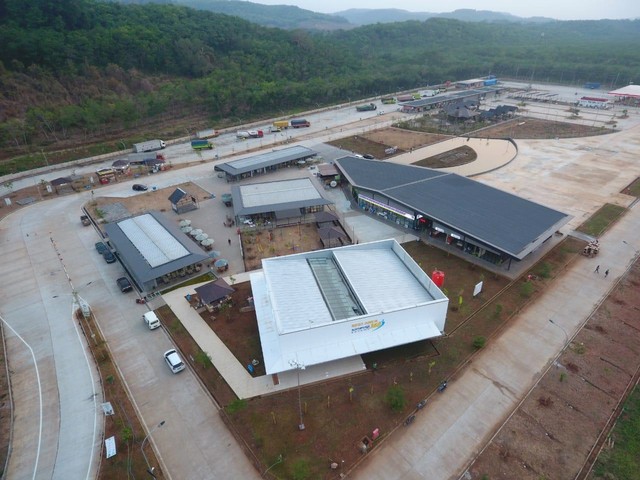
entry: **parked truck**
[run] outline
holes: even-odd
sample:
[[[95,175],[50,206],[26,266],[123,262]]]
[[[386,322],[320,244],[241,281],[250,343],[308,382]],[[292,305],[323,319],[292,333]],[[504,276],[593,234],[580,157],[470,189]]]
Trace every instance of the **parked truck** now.
[[[216,137],[220,134],[220,130],[210,129],[207,129],[199,131],[196,134],[197,139],[205,139],[209,138]]]
[[[359,112],[369,111],[373,111],[377,110],[377,106],[375,104],[371,103],[368,103],[370,104],[356,106],[356,110]]]
[[[280,120],[278,121],[274,121],[273,123],[273,127],[279,129],[278,131],[289,128],[290,125],[288,120]]]
[[[415,100],[413,96],[414,95],[403,95],[397,97],[397,101],[402,103],[403,102],[410,102]]]
[[[140,153],[153,151],[163,149],[166,147],[165,141],[157,139],[153,139],[155,140],[151,140],[134,144],[133,145],[133,151],[136,153]]]
[[[262,138],[264,136],[264,132],[261,130],[252,130],[248,131],[239,131],[236,133],[236,137],[240,139],[258,138]]]
[[[204,139],[197,139],[191,141],[191,146],[194,150],[209,149],[213,149],[214,145],[208,140]]]
[[[439,93],[439,90],[437,89],[431,89],[427,90],[423,90],[419,91],[421,98],[433,97]]]
[[[310,126],[310,122],[305,119],[294,119],[290,120],[290,127],[295,128],[311,127]]]
[[[384,104],[394,104],[396,103],[396,99],[393,97],[382,97],[381,99],[381,103]]]

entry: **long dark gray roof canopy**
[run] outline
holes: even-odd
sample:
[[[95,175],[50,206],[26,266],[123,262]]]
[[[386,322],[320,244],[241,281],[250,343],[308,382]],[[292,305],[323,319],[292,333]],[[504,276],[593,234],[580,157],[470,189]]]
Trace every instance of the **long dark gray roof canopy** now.
[[[566,214],[453,173],[442,172],[432,169],[350,157],[345,157],[334,161],[350,183],[356,187],[379,193],[413,210],[512,256],[519,259],[523,258],[555,231],[568,222],[571,217]]]
[[[264,153],[220,164],[215,166],[213,170],[221,171],[234,176],[269,167],[282,164],[282,163],[300,160],[305,160],[318,154],[314,150],[301,146],[300,145]]]

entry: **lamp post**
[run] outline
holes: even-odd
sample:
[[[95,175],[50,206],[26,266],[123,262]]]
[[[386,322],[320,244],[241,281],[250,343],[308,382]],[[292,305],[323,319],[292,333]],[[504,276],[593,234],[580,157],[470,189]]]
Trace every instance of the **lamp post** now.
[[[301,399],[300,376],[300,370],[304,370],[305,366],[297,361],[291,360],[290,365],[296,368],[297,372],[297,380],[298,396],[299,418],[300,418],[298,426],[299,430],[304,430],[305,426],[303,422],[303,417]]]
[[[141,451],[145,460],[147,467],[147,472],[155,479],[156,477],[154,473],[155,467],[150,466],[146,455],[144,449],[145,444],[152,433],[155,429],[162,427],[165,423],[165,419],[158,424],[151,428],[148,434],[143,440],[141,444]]]
[[[566,346],[568,344],[569,340],[568,334],[567,334],[566,330],[552,319],[549,319],[549,322],[554,325],[561,329],[565,337],[565,341],[564,345]]]
[[[276,460],[272,465],[268,467],[262,475],[263,478],[269,470],[275,466],[283,462],[283,455],[281,454],[279,454]]]

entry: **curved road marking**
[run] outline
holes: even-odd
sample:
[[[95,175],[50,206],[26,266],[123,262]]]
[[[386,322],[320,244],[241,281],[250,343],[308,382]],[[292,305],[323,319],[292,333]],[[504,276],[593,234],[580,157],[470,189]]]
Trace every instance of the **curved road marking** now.
[[[76,323],[73,319],[73,313],[77,310],[75,306],[76,305],[81,308],[79,301],[81,301],[88,305],[88,303],[77,294],[78,302],[73,302],[74,306],[72,313],[72,319],[78,340],[78,341],[83,347],[83,353],[91,381],[92,389],[92,397],[94,405],[94,414],[93,437],[91,452],[88,464],[88,470],[85,478],[88,479],[92,478],[91,474],[93,458],[95,449],[95,445],[97,428],[97,408],[95,383],[91,366],[91,364],[87,355],[87,350],[88,346],[83,343]],[[90,342],[88,338],[86,342]]]
[[[9,328],[30,351],[32,357],[37,379],[39,402],[39,423],[38,440],[36,452],[36,457],[34,466],[33,479],[35,480],[38,466],[41,447],[43,418],[42,397],[42,392],[39,371],[34,353],[31,347],[20,335],[1,315],[0,320]]]

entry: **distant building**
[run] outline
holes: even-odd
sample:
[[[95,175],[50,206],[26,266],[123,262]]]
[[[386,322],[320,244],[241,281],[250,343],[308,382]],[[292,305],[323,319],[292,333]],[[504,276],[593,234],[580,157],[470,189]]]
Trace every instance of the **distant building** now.
[[[265,153],[220,164],[214,167],[214,171],[220,172],[218,176],[224,176],[228,182],[235,182],[245,178],[249,178],[292,166],[300,165],[304,165],[307,160],[317,155],[315,151],[302,146],[295,146]]]

